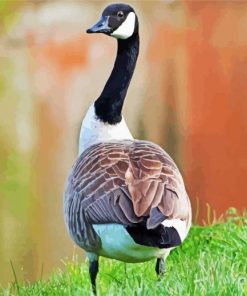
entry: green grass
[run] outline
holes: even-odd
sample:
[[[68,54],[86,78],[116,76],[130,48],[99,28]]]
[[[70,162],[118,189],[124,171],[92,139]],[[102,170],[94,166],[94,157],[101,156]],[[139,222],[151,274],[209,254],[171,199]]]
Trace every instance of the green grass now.
[[[182,246],[173,251],[166,261],[166,275],[161,279],[157,279],[154,269],[155,264],[155,260],[140,264],[126,264],[112,260],[100,258],[100,271],[97,278],[98,290],[98,295],[138,295],[142,296],[147,295],[211,295],[219,296],[222,295],[231,295],[236,296],[247,295],[247,217],[246,213],[239,216],[233,209],[228,212],[227,218],[225,222],[218,222],[205,227],[193,226],[188,237]],[[32,284],[21,284],[16,281],[7,289],[0,291],[4,295],[21,295],[25,296],[52,295],[56,296],[61,295],[90,295],[90,285],[88,273],[88,267],[86,263],[70,262],[66,264],[65,271],[57,270],[47,281],[43,280],[38,281]]]

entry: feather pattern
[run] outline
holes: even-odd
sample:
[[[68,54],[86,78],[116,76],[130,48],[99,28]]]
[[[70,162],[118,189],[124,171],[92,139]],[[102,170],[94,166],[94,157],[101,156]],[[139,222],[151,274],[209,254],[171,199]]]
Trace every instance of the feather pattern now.
[[[130,226],[140,222],[148,229],[154,229],[165,219],[180,219],[190,224],[190,203],[184,185],[182,178],[176,165],[169,155],[157,145],[147,141],[133,140],[123,140],[121,141],[102,142],[91,146],[82,153],[72,169],[65,194],[65,214],[67,227],[73,239],[81,246],[87,250],[94,250],[100,247],[100,241],[93,229],[92,224],[112,223],[116,223]]]

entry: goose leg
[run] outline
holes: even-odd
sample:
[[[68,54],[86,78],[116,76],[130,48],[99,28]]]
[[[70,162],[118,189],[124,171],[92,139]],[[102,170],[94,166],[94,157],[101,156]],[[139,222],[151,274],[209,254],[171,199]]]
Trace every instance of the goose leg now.
[[[89,266],[89,270],[90,276],[92,287],[93,294],[96,295],[96,279],[98,271],[98,261],[99,260],[90,262]]]
[[[93,295],[96,295],[96,279],[98,271],[98,265],[99,267],[98,260],[98,256],[94,254],[90,253],[88,255],[87,253],[89,260],[89,271],[90,277],[92,288]]]
[[[158,276],[160,276],[164,275],[165,271],[165,262],[164,258],[157,258],[156,265],[155,269]]]

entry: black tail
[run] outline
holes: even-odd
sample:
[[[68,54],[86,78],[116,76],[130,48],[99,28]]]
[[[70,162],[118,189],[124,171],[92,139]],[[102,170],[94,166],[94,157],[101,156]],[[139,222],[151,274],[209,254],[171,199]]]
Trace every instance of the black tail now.
[[[137,226],[127,226],[126,229],[135,242],[138,244],[146,246],[162,248],[169,248],[177,246],[181,244],[181,239],[177,231],[174,227],[166,227],[161,224],[157,227],[154,229],[147,229],[144,225],[140,224],[135,225]]]

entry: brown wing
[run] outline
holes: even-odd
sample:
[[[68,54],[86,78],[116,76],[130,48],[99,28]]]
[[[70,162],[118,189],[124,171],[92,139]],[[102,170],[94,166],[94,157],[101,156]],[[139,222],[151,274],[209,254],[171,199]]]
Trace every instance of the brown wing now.
[[[72,177],[73,187],[82,199],[81,204],[85,211],[87,220],[93,223],[122,223],[128,225],[145,221],[147,222],[147,228],[154,228],[166,218],[178,218],[187,220],[189,212],[189,203],[181,175],[173,161],[160,147],[152,143],[144,141],[121,141],[117,142],[101,143],[92,146],[82,153],[72,171]]]

